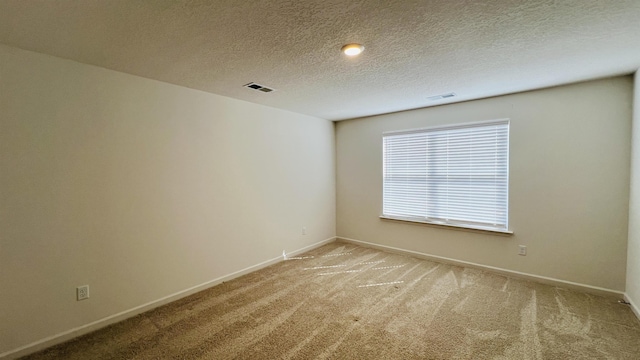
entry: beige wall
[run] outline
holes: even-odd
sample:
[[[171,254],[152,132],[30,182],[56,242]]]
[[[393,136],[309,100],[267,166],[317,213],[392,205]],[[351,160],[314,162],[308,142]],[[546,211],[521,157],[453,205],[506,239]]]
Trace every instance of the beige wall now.
[[[629,225],[627,263],[626,294],[635,307],[636,312],[640,317],[640,211],[640,90],[638,86],[640,83],[640,73],[636,72],[635,76],[633,121],[632,142],[631,167],[631,183],[629,217]]]
[[[8,47],[0,45],[0,354],[6,352],[280,256],[283,250],[292,251],[335,236],[335,160],[334,128],[331,122]],[[79,302],[75,301],[75,286],[90,284],[91,299]],[[306,225],[306,237],[300,230]]]
[[[284,250],[293,251],[335,236],[337,195],[338,236],[620,291],[625,290],[634,303],[640,304],[640,224],[630,221],[627,265],[627,221],[631,127],[632,78],[622,77],[470,102],[336,123],[336,142],[332,122],[274,109],[0,45],[0,262],[0,354],[153,301],[277,257]],[[387,131],[499,118],[511,118],[510,228],[515,232],[512,238],[379,220],[381,201],[381,133]],[[630,218],[638,219],[640,151],[634,147]],[[75,286],[90,284],[91,299],[75,302]],[[528,245],[529,253],[525,258],[517,255],[518,244]],[[634,140],[640,138],[640,126],[634,126]],[[337,189],[335,182],[334,157],[337,157]],[[636,108],[640,94],[635,90]]]
[[[342,237],[541,276],[624,292],[625,285],[628,210],[632,77],[620,77],[488,99],[339,122],[336,127],[337,159],[337,235]],[[510,229],[516,233],[510,237],[469,232],[381,220],[382,158],[382,132],[502,118],[510,118]],[[517,256],[519,243],[528,246],[528,256]]]

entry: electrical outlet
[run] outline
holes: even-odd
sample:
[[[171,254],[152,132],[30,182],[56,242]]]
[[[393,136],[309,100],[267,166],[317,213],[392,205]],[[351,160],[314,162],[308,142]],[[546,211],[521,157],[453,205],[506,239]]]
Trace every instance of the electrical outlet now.
[[[519,245],[519,250],[518,255],[525,256],[526,256],[527,252],[527,247],[524,245]]]
[[[307,230],[306,227],[302,227],[302,235],[306,235],[307,234]]]
[[[85,285],[77,287],[77,301],[84,300],[89,298],[89,285]]]

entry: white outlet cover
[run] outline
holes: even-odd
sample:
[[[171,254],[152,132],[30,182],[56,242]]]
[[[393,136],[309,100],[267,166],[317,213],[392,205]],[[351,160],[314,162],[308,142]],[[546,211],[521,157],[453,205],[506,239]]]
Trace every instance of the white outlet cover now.
[[[526,256],[527,252],[527,247],[523,245],[519,245],[519,250],[518,254],[524,256]]]
[[[89,298],[89,285],[85,285],[77,287],[76,291],[77,295],[77,301],[84,300]]]

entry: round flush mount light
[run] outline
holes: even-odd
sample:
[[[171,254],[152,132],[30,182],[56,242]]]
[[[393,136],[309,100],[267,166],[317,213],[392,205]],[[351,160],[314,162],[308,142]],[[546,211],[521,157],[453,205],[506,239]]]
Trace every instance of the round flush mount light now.
[[[360,44],[352,43],[353,44],[349,44],[342,46],[341,50],[345,55],[350,56],[355,56],[360,54],[364,50],[364,46]]]

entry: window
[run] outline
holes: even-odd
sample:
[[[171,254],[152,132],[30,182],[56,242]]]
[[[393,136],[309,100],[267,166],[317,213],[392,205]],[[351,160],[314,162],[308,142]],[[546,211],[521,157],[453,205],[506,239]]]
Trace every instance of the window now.
[[[383,206],[382,217],[387,218],[449,225],[504,232],[508,232],[508,152],[509,120],[495,121],[408,131],[383,133]]]

